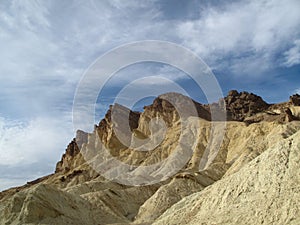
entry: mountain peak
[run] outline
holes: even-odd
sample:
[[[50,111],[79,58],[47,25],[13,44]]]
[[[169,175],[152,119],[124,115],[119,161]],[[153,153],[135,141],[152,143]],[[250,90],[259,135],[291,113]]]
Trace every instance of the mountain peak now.
[[[197,225],[203,219],[207,224],[240,223],[247,220],[257,224],[257,220],[283,224],[287,221],[300,221],[298,212],[300,207],[297,196],[300,192],[293,188],[297,185],[299,166],[299,155],[296,150],[299,145],[300,116],[299,95],[293,95],[288,102],[276,104],[268,104],[260,97],[252,93],[231,90],[226,97],[218,102],[207,105],[200,104],[186,96],[175,93],[166,93],[155,98],[152,104],[145,106],[143,112],[135,112],[119,104],[113,104],[91,134],[78,130],[75,138],[71,141],[61,159],[57,164],[55,173],[30,182],[21,187],[13,188],[0,193],[0,224],[97,224],[182,224],[187,221]],[[211,140],[213,124],[218,136],[224,123],[211,121],[213,112],[227,113],[226,129],[220,145]],[[153,129],[150,123],[158,119],[165,122],[165,128]],[[120,182],[133,177],[139,186]],[[183,121],[188,121],[189,126],[181,126]],[[260,201],[266,198],[272,201]],[[278,205],[285,206],[279,209]],[[191,113],[194,108],[196,113]]]

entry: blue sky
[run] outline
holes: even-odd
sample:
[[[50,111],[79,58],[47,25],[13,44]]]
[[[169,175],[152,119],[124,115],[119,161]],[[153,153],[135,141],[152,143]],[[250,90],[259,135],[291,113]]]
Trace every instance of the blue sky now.
[[[0,189],[21,184],[28,180],[50,173],[74,134],[72,123],[72,104],[77,85],[86,69],[100,56],[111,49],[128,42],[146,40],[163,40],[177,43],[193,51],[207,63],[217,77],[224,94],[233,89],[244,90],[259,94],[269,102],[286,101],[290,95],[300,91],[300,4],[298,0],[205,1],[187,0],[120,1],[72,0],[68,1],[50,0],[39,1],[31,0],[1,0],[0,5],[0,169]],[[121,70],[107,84],[101,96],[102,102],[97,105],[97,119],[101,117],[122,86],[136,79],[147,76],[162,76],[174,81],[187,90],[190,96],[200,101],[206,101],[201,91],[186,74],[170,66],[157,63],[141,63]],[[153,81],[150,87],[159,90],[166,84]],[[149,84],[141,82],[141,88],[149,88]]]

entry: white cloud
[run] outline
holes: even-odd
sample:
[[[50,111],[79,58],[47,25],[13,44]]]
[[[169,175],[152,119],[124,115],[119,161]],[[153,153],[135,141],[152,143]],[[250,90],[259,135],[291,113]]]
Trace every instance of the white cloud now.
[[[26,180],[22,179],[15,179],[11,178],[7,179],[1,179],[0,177],[0,191],[5,190],[9,188],[18,186],[22,185],[26,183]]]
[[[300,64],[300,39],[294,41],[294,45],[288,50],[285,53],[284,51],[285,61],[283,64],[288,67],[294,66],[295,65]]]
[[[50,26],[50,24],[47,18],[45,17],[47,17],[49,13],[47,7],[45,7],[45,3],[41,3],[40,1],[13,0],[11,4],[11,9],[17,22],[31,30],[39,28],[46,28]]]
[[[56,163],[61,157],[64,152],[67,145],[74,136],[74,134],[71,122],[71,116],[67,115],[64,115],[53,118],[49,117],[42,117],[33,119],[27,122],[14,120],[10,120],[0,117],[0,191],[10,187],[22,185],[29,181],[54,172]]]
[[[215,67],[220,68],[224,67],[222,60],[230,62],[226,64],[227,69],[232,67],[233,71],[237,70],[239,74],[244,75],[243,69],[250,74],[261,73],[255,69],[259,68],[266,68],[262,70],[267,71],[270,67],[276,67],[277,54],[290,43],[291,40],[295,40],[299,36],[300,20],[300,2],[296,0],[281,1],[279,0],[272,0],[264,1],[256,0],[252,1],[231,2],[220,8],[215,7],[207,8],[201,12],[201,17],[197,20],[183,22],[178,25],[177,30],[185,45],[197,51],[197,53]],[[245,62],[240,65],[241,58]],[[249,62],[250,64],[249,68],[246,67]]]
[[[35,111],[47,114],[54,111],[59,114],[59,110],[63,107],[71,109],[71,103],[76,85],[84,71],[94,60],[106,51],[117,45],[150,37],[162,37],[165,29],[164,23],[153,23],[160,17],[160,12],[153,1],[134,1],[130,3],[122,1],[74,1],[67,4],[60,1],[31,1],[14,0],[0,3],[0,62],[0,91],[2,110],[13,105],[15,112],[30,114]]]
[[[185,73],[178,69],[170,65],[159,63],[150,62],[152,63],[145,62],[147,63],[139,63],[128,66],[122,69],[116,73],[114,75],[109,82],[109,85],[123,85],[129,82],[134,81],[140,78],[152,76],[151,77],[157,76],[166,78],[173,81],[178,81],[182,79],[185,79],[189,76],[185,74]],[[159,85],[164,85],[164,80],[160,80],[160,82],[154,84]],[[144,83],[145,87],[143,88],[146,88],[147,83]],[[154,79],[153,82],[157,81],[159,80]],[[142,84],[142,81],[140,81],[140,84]]]
[[[66,146],[74,134],[73,133],[72,127],[70,122],[71,118],[37,118],[28,122],[14,121],[8,120],[0,117],[0,166],[20,166],[35,163],[53,163],[53,166],[60,157],[64,150],[59,148],[59,146]],[[32,172],[36,172],[34,168],[32,168]]]

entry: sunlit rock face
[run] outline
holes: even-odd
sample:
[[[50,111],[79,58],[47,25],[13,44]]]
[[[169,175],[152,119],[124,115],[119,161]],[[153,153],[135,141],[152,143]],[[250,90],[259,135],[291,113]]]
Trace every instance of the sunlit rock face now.
[[[67,147],[53,174],[29,182],[23,186],[10,189],[0,193],[0,224],[177,224],[300,224],[300,179],[299,175],[300,165],[300,122],[297,117],[298,96],[292,96],[288,102],[277,104],[268,104],[261,97],[245,92],[230,91],[228,96],[216,103],[205,105],[200,104],[181,94],[169,93],[157,97],[150,106],[145,106],[143,112],[134,112],[123,106],[116,104],[110,107],[105,116],[94,128],[92,133],[77,131],[76,136]],[[222,132],[227,117],[226,129]],[[219,135],[221,140],[212,138]]]

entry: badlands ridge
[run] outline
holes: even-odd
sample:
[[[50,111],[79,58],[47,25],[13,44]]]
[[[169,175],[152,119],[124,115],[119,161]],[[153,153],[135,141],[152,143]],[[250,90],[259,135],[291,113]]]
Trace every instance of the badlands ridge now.
[[[92,133],[77,131],[76,137],[71,141],[58,164],[54,173],[30,182],[23,186],[9,189],[0,193],[0,224],[7,225],[52,224],[61,225],[134,224],[251,224],[300,224],[300,116],[300,95],[293,95],[288,102],[276,104],[268,104],[261,97],[245,92],[230,91],[226,97],[218,102],[210,105],[202,105],[180,94],[170,93],[158,96],[151,105],[145,107],[142,113],[132,111],[120,105],[111,106],[104,118],[94,129]],[[191,108],[187,108],[187,102],[191,103]]]

